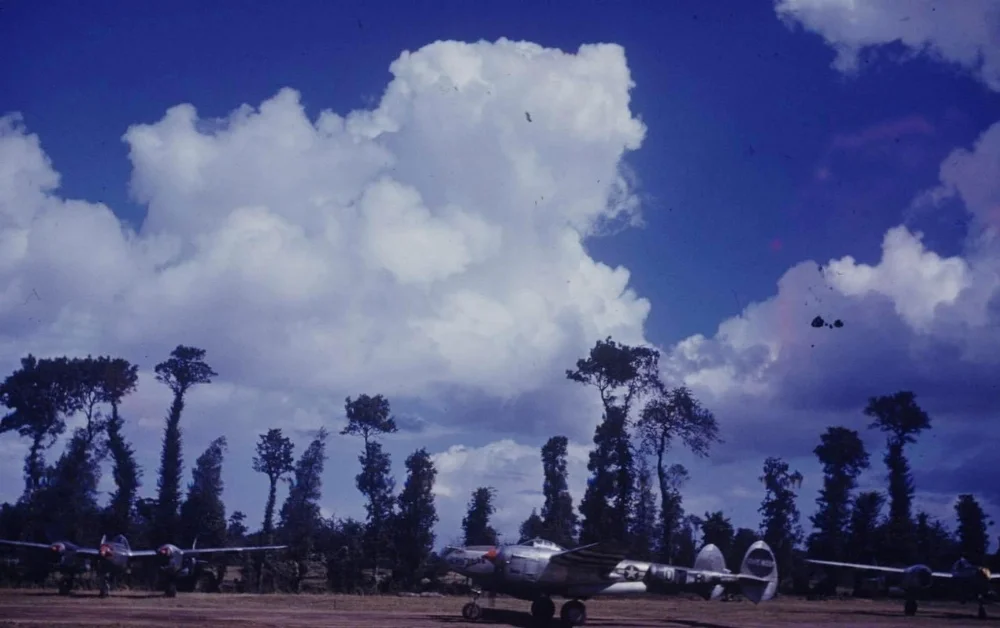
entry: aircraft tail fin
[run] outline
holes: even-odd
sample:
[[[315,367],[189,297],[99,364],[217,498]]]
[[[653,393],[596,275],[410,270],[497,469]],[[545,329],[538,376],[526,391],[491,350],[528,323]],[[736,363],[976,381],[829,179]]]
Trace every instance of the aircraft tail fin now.
[[[759,540],[749,547],[743,559],[738,577],[742,592],[745,597],[755,604],[772,599],[777,591],[778,581],[778,573],[777,562],[773,552],[766,542]]]
[[[725,573],[729,570],[727,570],[724,557],[720,549],[715,544],[706,544],[698,553],[693,564],[693,569],[699,571],[721,573]],[[724,590],[723,585],[715,585],[710,590],[706,590],[703,596],[710,600],[717,600],[722,597]]]

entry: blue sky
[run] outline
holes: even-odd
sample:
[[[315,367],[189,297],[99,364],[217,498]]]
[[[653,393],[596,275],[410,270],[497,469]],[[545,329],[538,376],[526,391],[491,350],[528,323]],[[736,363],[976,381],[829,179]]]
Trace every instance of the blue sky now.
[[[3,113],[20,112],[25,133],[35,134],[62,180],[55,196],[104,204],[141,234],[149,202],[167,207],[190,199],[156,178],[165,161],[130,162],[130,144],[122,138],[131,125],[157,125],[172,106],[190,102],[201,119],[222,118],[244,103],[256,108],[286,87],[294,88],[310,121],[327,108],[341,115],[376,107],[393,77],[388,68],[406,49],[413,52],[436,41],[524,40],[573,54],[581,44],[612,43],[622,46],[632,82],[628,111],[646,127],[640,147],[621,158],[634,173],[644,226],[581,240],[590,259],[629,269],[629,287],[652,305],[647,317],[620,327],[618,338],[636,334],[664,350],[674,375],[704,390],[724,425],[734,425],[718,464],[689,461],[699,481],[691,490],[720,496],[694,505],[730,508],[737,525],[754,525],[757,494],[733,505],[719,486],[759,465],[768,449],[806,464],[824,421],[863,424],[864,396],[894,392],[877,386],[850,362],[873,363],[886,356],[859,335],[822,365],[855,397],[828,403],[815,397],[802,403],[776,383],[747,414],[770,418],[771,429],[812,416],[817,423],[785,430],[789,442],[750,445],[738,439],[760,432],[763,419],[739,417],[736,393],[722,392],[693,364],[720,358],[721,348],[693,362],[676,344],[698,333],[712,340],[721,322],[777,295],[779,279],[803,261],[821,264],[850,256],[856,264],[879,265],[887,231],[899,225],[924,233],[923,245],[941,256],[972,262],[986,255],[969,253],[967,238],[982,222],[975,195],[957,183],[952,200],[923,211],[911,205],[918,194],[942,186],[941,167],[955,149],[972,149],[977,139],[1000,118],[1000,95],[987,72],[965,64],[954,43],[889,28],[944,17],[865,15],[882,26],[864,32],[861,71],[850,75],[835,67],[834,36],[851,43],[833,19],[798,2],[799,26],[780,21],[773,1],[707,5],[695,2],[621,4],[552,2],[530,7],[498,2],[342,3],[212,3],[175,2],[156,8],[144,3],[15,3],[4,8],[0,25],[0,55],[13,60],[0,75]],[[565,383],[535,389],[516,379],[500,392],[444,376],[432,397],[399,389],[397,408],[428,426],[390,446],[396,465],[417,445],[439,453],[454,445],[488,448],[513,466],[552,431],[568,431],[584,452],[595,418],[572,418],[594,400]],[[238,391],[206,403],[217,413],[259,393],[283,409],[285,425],[302,439],[325,412],[336,414],[344,396],[333,383],[329,395],[286,389],[249,368],[239,375],[223,373],[221,379]],[[150,339],[97,332],[70,340],[41,325],[0,345],[0,362],[12,365],[23,352],[122,351],[149,369],[180,336]],[[890,272],[890,279],[861,291],[857,282],[837,285],[844,312],[882,311],[884,297],[896,300],[889,310],[909,325],[895,350],[955,340],[955,334],[913,323],[928,311],[891,286],[912,284]],[[334,513],[361,514],[353,482],[355,458],[350,443],[334,446],[324,503]],[[550,362],[555,378],[598,337],[585,313],[569,324],[587,330],[553,351],[531,350],[494,367],[510,369]],[[146,483],[152,488],[160,393],[152,393],[135,411],[148,413],[148,426],[134,436],[148,447]],[[230,505],[253,512],[263,508],[255,478],[229,471]],[[966,422],[995,416],[996,403],[986,404],[970,416],[944,404],[933,408],[939,415],[962,414],[939,436],[967,443]],[[783,324],[806,330],[775,332],[781,341],[812,332],[807,323],[813,315],[839,316],[815,298]],[[925,386],[943,400],[951,384],[921,373],[885,374],[884,386]],[[196,413],[189,422],[188,461],[215,436]],[[464,496],[442,508],[441,536],[454,536]],[[984,382],[997,373],[997,361],[965,359],[956,373],[968,366]],[[988,290],[989,273],[970,270],[962,291]],[[233,435],[232,465],[247,466],[249,442]],[[946,495],[965,490],[958,479],[931,502],[947,515]],[[819,479],[815,474],[799,505],[808,515]],[[451,451],[456,474],[476,477],[459,452]],[[26,277],[26,267],[0,275],[0,287]],[[190,198],[218,205],[230,189]],[[401,382],[420,361],[399,360]],[[927,469],[941,462],[928,437]],[[527,516],[512,505],[504,525]],[[204,311],[186,310],[191,331]],[[514,438],[515,453],[502,454],[504,437]],[[727,368],[742,368],[750,357],[731,358]],[[878,439],[871,439],[874,466],[879,467]],[[960,342],[976,344],[966,324]],[[130,197],[130,180],[147,191]],[[560,417],[534,418],[540,407]],[[265,425],[246,417],[248,432]],[[753,482],[743,482],[742,491],[760,492]],[[404,180],[422,177],[416,164]],[[377,393],[377,375],[364,386]],[[788,283],[805,289],[797,273]],[[787,365],[772,372],[803,372]],[[855,322],[844,313],[847,335]],[[67,292],[64,303],[81,303]],[[249,309],[249,300],[229,304]]]

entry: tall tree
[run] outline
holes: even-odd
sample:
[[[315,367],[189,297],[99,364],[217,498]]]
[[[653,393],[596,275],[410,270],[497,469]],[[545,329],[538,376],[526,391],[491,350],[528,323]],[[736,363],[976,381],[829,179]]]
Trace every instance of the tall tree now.
[[[237,546],[244,544],[249,530],[245,524],[246,516],[242,511],[238,510],[232,512],[228,520],[226,536],[228,542]]]
[[[203,545],[218,547],[223,546],[226,538],[227,523],[222,495],[224,486],[222,478],[222,466],[227,444],[225,436],[215,439],[197,459],[192,474],[192,480],[189,484],[187,497],[180,510],[183,541],[188,546],[197,539]]]
[[[110,498],[107,510],[107,525],[110,531],[126,535],[130,535],[132,522],[132,513],[137,491],[141,482],[141,471],[136,460],[134,449],[126,440],[122,432],[124,422],[119,412],[119,407],[123,398],[136,389],[138,378],[138,366],[120,358],[99,358],[101,369],[101,402],[111,405],[111,414],[106,425],[107,441],[106,446],[110,454],[113,466],[112,472],[116,487]]]
[[[568,452],[568,439],[564,436],[552,436],[543,446],[541,452],[544,479],[543,486],[544,501],[541,512],[542,527],[540,536],[565,547],[573,547],[575,543],[578,520],[568,486],[567,458]]]
[[[952,535],[945,525],[940,521],[931,517],[925,512],[920,511],[915,518],[915,545],[916,555],[914,560],[940,570],[949,569],[961,552]]]
[[[519,542],[523,542],[535,538],[545,538],[545,529],[542,517],[538,514],[537,509],[533,508],[529,516],[521,524],[519,528]]]
[[[764,484],[766,491],[765,497],[758,511],[762,516],[760,529],[763,540],[772,548],[779,565],[779,572],[789,573],[792,562],[794,546],[801,541],[802,531],[799,522],[800,515],[795,501],[796,495],[793,489],[801,486],[803,476],[797,471],[791,471],[787,462],[777,457],[770,457],[765,460],[763,474],[759,479]]]
[[[994,524],[988,517],[979,503],[972,494],[960,494],[954,506],[957,519],[957,535],[961,554],[968,560],[978,565],[985,565],[989,543],[988,528]]]
[[[276,489],[279,479],[294,471],[293,444],[290,439],[284,436],[280,428],[271,428],[264,434],[260,434],[256,449],[257,454],[253,459],[252,463],[254,471],[266,474],[269,481],[269,489],[263,523],[263,531],[269,543],[273,542],[273,519],[276,497]]]
[[[391,544],[391,520],[394,514],[394,499],[395,481],[392,475],[390,455],[382,450],[381,444],[376,440],[378,436],[398,431],[388,400],[381,395],[370,396],[363,394],[354,400],[347,396],[345,407],[348,423],[340,434],[361,435],[364,441],[364,451],[359,457],[361,471],[356,477],[357,488],[368,500],[366,506],[368,526],[366,540],[367,552],[375,567],[377,579],[382,550]]]
[[[637,484],[635,494],[635,512],[631,534],[632,545],[631,556],[637,560],[652,560],[656,554],[659,532],[658,528],[656,500],[653,491],[653,484],[652,475],[648,463],[644,457],[640,457],[637,473]]]
[[[322,427],[297,462],[287,497],[280,511],[280,535],[285,543],[289,544],[289,553],[296,562],[298,571],[293,580],[293,588],[297,590],[305,573],[306,563],[313,550],[313,540],[317,530],[321,528],[323,524],[318,501],[321,497],[322,475],[326,459],[325,445],[328,434]]]
[[[882,512],[885,502],[885,496],[877,491],[865,491],[857,495],[853,500],[847,537],[848,541],[848,550],[847,555],[850,560],[856,562],[871,562],[880,558],[878,554],[880,537]]]
[[[726,557],[731,555],[735,537],[735,530],[729,518],[725,517],[723,511],[717,511],[712,513],[706,512],[704,518],[701,523],[702,537],[703,544],[715,544]]]
[[[94,455],[86,428],[77,428],[70,439],[65,450],[52,468],[47,469],[47,482],[32,495],[34,510],[43,515],[49,529],[70,540],[79,543],[92,539],[99,529],[97,495],[99,476],[99,463]]]
[[[666,469],[665,480],[661,485],[660,533],[659,554],[661,561],[668,564],[690,564],[685,562],[680,562],[680,558],[691,544],[690,535],[684,539],[679,538],[685,514],[682,502],[681,489],[689,478],[689,473],[683,465],[676,463]]]
[[[105,356],[95,358],[89,355],[85,358],[74,358],[69,361],[69,368],[73,370],[76,383],[74,393],[77,398],[77,405],[82,412],[86,421],[84,429],[84,435],[88,444],[95,444],[99,436],[105,429],[105,421],[97,405],[105,402],[104,385],[106,364],[111,360]],[[102,458],[104,452],[99,450],[98,457]]]
[[[672,564],[681,565],[693,565],[696,555],[700,535],[701,519],[695,515],[687,515],[682,518],[679,526],[674,538],[675,547],[674,552],[675,558]]]
[[[647,347],[635,347],[618,343],[609,338],[597,341],[587,357],[577,361],[575,370],[566,370],[567,379],[598,388],[604,409],[603,421],[595,429],[594,441],[595,447],[589,456],[588,469],[592,474],[580,506],[583,519],[580,536],[580,543],[588,543],[600,540],[616,540],[627,543],[632,516],[634,482],[633,453],[629,433],[629,416],[633,405],[645,392],[660,388],[658,351]]]
[[[665,458],[673,443],[678,439],[695,455],[702,458],[706,457],[712,444],[720,441],[718,425],[713,413],[702,406],[687,388],[682,386],[668,391],[658,390],[643,408],[638,423],[644,450],[656,455],[656,466],[661,502],[662,520],[660,546],[667,551],[667,558],[673,545],[673,538],[682,515],[680,494],[673,485],[678,479],[677,473],[684,467],[672,471]]]
[[[182,456],[182,438],[180,420],[185,404],[185,395],[194,385],[210,383],[217,374],[204,360],[205,351],[195,347],[179,345],[171,352],[171,357],[155,366],[156,379],[170,388],[173,394],[173,399],[165,425],[158,482],[158,494],[153,533],[154,542],[176,542],[178,510],[180,499],[180,485],[183,461]]]
[[[490,518],[495,512],[495,506],[493,502],[497,491],[492,487],[479,487],[472,493],[472,497],[469,503],[466,516],[462,519],[462,525],[465,545],[495,545],[499,542],[496,530],[490,525]]]
[[[425,568],[435,542],[434,526],[438,520],[434,499],[433,489],[437,473],[430,454],[422,447],[406,458],[407,477],[398,499],[398,514],[395,521],[395,544],[397,548],[401,578],[406,583],[414,584]]]
[[[0,419],[0,434],[15,430],[23,437],[30,438],[31,442],[24,466],[26,499],[40,485],[45,468],[43,451],[52,446],[56,440],[66,429],[64,417],[78,410],[79,397],[74,394],[76,387],[74,375],[67,358],[45,359],[38,360],[30,354],[21,360],[21,368],[9,375],[0,386],[0,402],[11,411]]]
[[[816,501],[818,509],[811,519],[815,532],[808,539],[809,554],[818,558],[837,561],[845,560],[846,539],[845,534],[850,517],[851,492],[857,487],[857,479],[861,472],[869,466],[869,457],[857,432],[844,427],[830,427],[821,437],[821,442],[813,451],[823,466],[824,474],[824,483]]]
[[[901,391],[888,396],[871,397],[863,413],[873,419],[869,429],[877,429],[887,434],[886,451],[884,458],[889,477],[889,512],[885,530],[886,558],[892,562],[911,563],[914,542],[911,507],[914,493],[914,485],[909,463],[904,452],[905,445],[915,442],[920,432],[930,428],[930,416],[917,404],[914,392]]]

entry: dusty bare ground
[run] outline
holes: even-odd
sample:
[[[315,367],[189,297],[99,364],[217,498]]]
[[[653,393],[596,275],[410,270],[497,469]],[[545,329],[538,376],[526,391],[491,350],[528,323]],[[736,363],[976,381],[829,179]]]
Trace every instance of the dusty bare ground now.
[[[326,627],[333,628],[463,626],[474,626],[461,618],[460,610],[467,598],[416,598],[325,595],[255,595],[182,593],[170,600],[159,594],[119,592],[104,600],[85,590],[64,598],[49,590],[0,590],[0,627],[103,627],[136,626],[162,628],[180,626],[220,626],[230,628],[281,628]],[[588,604],[588,626],[637,628],[660,627],[718,628],[770,628],[774,626],[942,626],[955,627],[1000,625],[1000,611],[993,609],[996,616],[985,622],[975,619],[975,606],[929,602],[922,604],[916,619],[903,617],[901,601],[839,600],[817,601],[783,598],[756,607],[747,602],[712,602],[675,598],[653,599],[592,599]],[[498,598],[495,610],[489,610],[477,624],[500,626],[533,626],[527,614],[528,603]]]

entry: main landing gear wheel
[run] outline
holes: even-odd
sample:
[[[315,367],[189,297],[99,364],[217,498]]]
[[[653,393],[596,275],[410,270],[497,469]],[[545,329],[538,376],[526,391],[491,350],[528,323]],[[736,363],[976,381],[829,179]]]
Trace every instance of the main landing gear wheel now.
[[[171,581],[165,585],[165,597],[171,598],[176,596],[177,592],[177,588],[176,583]]]
[[[482,615],[482,608],[475,602],[469,602],[462,607],[462,617],[470,621],[477,621]]]
[[[72,588],[72,580],[69,578],[63,578],[59,583],[58,591],[60,595],[69,595]]]
[[[906,600],[904,607],[904,614],[907,616],[912,616],[916,614],[918,608],[918,604],[916,600]]]
[[[984,605],[980,603],[977,615],[978,619],[984,620],[987,619],[987,614]]]
[[[584,604],[578,600],[572,600],[564,604],[561,609],[560,616],[562,621],[572,626],[577,626],[585,624],[586,620],[586,608]]]
[[[99,597],[104,598],[108,597],[110,592],[110,587],[109,578],[106,574],[102,574],[99,578]]]
[[[539,598],[532,602],[531,609],[531,614],[534,619],[546,622],[552,619],[555,613],[555,604],[550,598],[544,597],[543,598]]]

